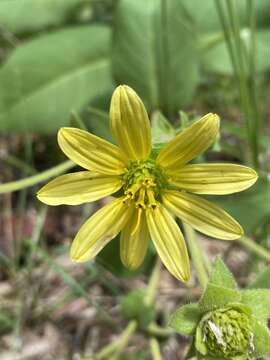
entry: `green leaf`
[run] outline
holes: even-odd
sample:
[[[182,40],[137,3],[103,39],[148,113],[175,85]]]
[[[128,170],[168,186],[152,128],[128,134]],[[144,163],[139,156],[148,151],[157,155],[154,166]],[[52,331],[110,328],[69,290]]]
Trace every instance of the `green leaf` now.
[[[209,282],[215,285],[224,287],[232,289],[237,289],[237,284],[232,274],[222,260],[220,256],[219,256],[217,257],[216,257],[214,262],[212,266],[212,270],[210,276]]]
[[[259,179],[254,186],[250,189],[242,193],[224,197],[211,197],[212,201],[219,205],[227,211],[242,225],[244,229],[246,234],[252,234],[261,226],[267,222],[270,218],[270,209],[269,205],[270,201],[270,184],[267,180]]]
[[[249,287],[250,288],[258,289],[261,288],[265,288],[270,289],[270,266],[268,266],[260,273],[258,275],[256,279]]]
[[[252,310],[253,315],[259,320],[263,321],[267,321],[268,318],[270,318],[270,290],[264,289],[258,289],[256,290],[245,290],[241,291],[242,297],[242,303],[249,306]]]
[[[270,352],[270,332],[267,326],[260,322],[255,319],[253,319],[252,326],[253,335],[254,335],[253,341],[255,349],[253,354],[254,358],[257,358],[262,356]]]
[[[196,330],[197,325],[202,315],[197,304],[188,304],[181,307],[175,312],[170,320],[170,321],[169,325],[181,334],[189,336],[194,334]]]
[[[93,26],[85,27],[80,27],[67,29],[47,35],[41,36],[18,47],[11,55],[0,71],[0,130],[9,131],[22,131],[51,132],[69,123],[69,113],[73,110],[78,111],[88,103],[97,99],[112,90],[112,82],[110,72],[110,62],[108,58],[110,39],[110,29],[104,26]]]
[[[176,135],[176,131],[174,128],[167,119],[160,111],[155,111],[157,112],[154,112],[151,118],[152,141],[154,145],[155,144],[166,143],[170,141]]]
[[[161,109],[166,115],[178,110],[191,101],[198,82],[198,60],[196,39],[192,22],[181,1],[177,0],[164,1],[156,0],[135,0],[119,0],[116,13],[113,50],[113,72],[117,81],[121,83],[126,83],[136,90],[150,109]]]
[[[92,132],[96,135],[108,140],[108,141],[113,142],[114,142],[114,140],[111,133],[109,123],[109,116],[107,112],[106,112],[92,107],[88,107],[85,113],[86,113],[84,122],[88,125],[89,123],[89,127]]]
[[[66,22],[70,19],[75,18],[79,15],[81,11],[86,10],[86,5],[90,11],[92,4],[87,0],[0,0],[0,22],[1,26],[11,32],[17,33],[24,32],[30,32],[37,31],[50,26],[58,26]]]
[[[229,75],[233,75],[233,70],[230,58],[227,47],[225,41],[221,41],[215,46],[210,48],[204,52],[203,57],[203,62],[205,70],[215,73],[220,74]],[[270,69],[270,49],[269,45],[270,37],[270,30],[261,30],[256,32],[255,36],[256,40],[256,51],[255,56],[256,66],[256,70],[258,73],[262,73]],[[248,29],[243,29],[243,38],[249,38],[244,36],[244,30],[247,34]]]
[[[240,292],[234,289],[227,288],[210,283],[208,283],[207,287],[200,300],[199,301],[199,307],[202,312],[206,312],[220,308],[224,307],[230,303],[239,302],[240,302],[241,298],[241,296]]]

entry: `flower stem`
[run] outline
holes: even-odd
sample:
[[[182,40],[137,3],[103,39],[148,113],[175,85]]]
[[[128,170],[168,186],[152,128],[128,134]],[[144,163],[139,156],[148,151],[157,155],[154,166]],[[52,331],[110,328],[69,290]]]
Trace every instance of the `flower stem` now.
[[[138,325],[136,321],[135,320],[131,320],[125,329],[115,341],[102,349],[102,350],[93,357],[92,360],[97,360],[108,359],[108,356],[112,356],[110,358],[111,360],[115,360],[119,358],[118,356],[123,350],[127,345],[131,337],[136,330]]]
[[[269,251],[251,239],[247,237],[243,237],[237,240],[237,241],[246,248],[261,258],[265,260],[270,262],[270,251]]]
[[[148,284],[147,291],[145,298],[145,303],[148,305],[152,304],[156,295],[159,278],[160,274],[161,266],[161,262],[159,258],[158,258],[155,265],[153,270]]]
[[[20,190],[37,184],[41,182],[45,181],[49,178],[60,175],[61,174],[74,167],[75,165],[73,162],[68,160],[60,164],[38,174],[22,179],[23,180],[14,181],[3,184],[0,185],[0,194],[2,193],[6,193]]]
[[[203,254],[202,250],[199,246],[196,236],[195,232],[189,224],[183,223],[184,228],[186,236],[194,266],[196,270],[198,279],[203,289],[206,287],[208,280],[208,276],[207,271],[205,266],[205,262],[202,254]]]
[[[154,337],[158,337],[167,338],[171,335],[175,333],[173,329],[169,328],[164,328],[158,325],[154,322],[148,326],[146,330],[148,334]]]
[[[162,356],[161,355],[159,343],[157,339],[153,337],[150,340],[150,347],[152,358],[152,360],[162,360]]]

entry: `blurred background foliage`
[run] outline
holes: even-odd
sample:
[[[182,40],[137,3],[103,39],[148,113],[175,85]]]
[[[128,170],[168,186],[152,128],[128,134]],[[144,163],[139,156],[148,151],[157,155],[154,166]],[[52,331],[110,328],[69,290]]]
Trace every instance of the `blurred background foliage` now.
[[[147,0],[117,0],[0,0],[0,62],[0,132],[54,134],[62,126],[70,125],[75,114],[79,114],[88,128],[96,134],[112,140],[108,127],[108,116],[109,100],[114,86],[124,83],[130,85],[141,95],[151,115],[158,110],[176,124],[179,110],[191,111],[194,107],[204,107],[206,103],[211,106],[210,111],[221,113],[236,105],[238,96],[234,72],[215,2],[211,0],[205,0],[202,7],[200,0]],[[261,101],[269,107],[270,33],[270,3],[266,0],[254,1],[256,21],[256,50],[254,55],[256,63],[256,85],[259,89]],[[240,36],[248,52],[252,38],[248,22],[246,0],[233,1],[240,25]],[[224,118],[221,126],[227,133],[245,141],[249,137],[240,121],[229,122]],[[243,144],[231,146],[224,143],[223,150],[244,162],[249,161],[249,155],[239,149]],[[270,215],[268,207],[257,200],[257,192],[253,203],[257,203],[253,221],[262,213],[267,219]],[[251,231],[250,222],[238,208],[234,211]],[[270,143],[266,136],[260,135],[260,146],[268,150]],[[268,184],[263,184],[263,195]],[[229,201],[225,200],[227,207],[231,207]],[[262,207],[258,213],[257,206]]]
[[[109,101],[113,90],[118,84],[128,84],[136,90],[147,106],[152,122],[154,141],[157,145],[170,139],[189,122],[208,112],[217,112],[221,117],[222,135],[204,161],[227,161],[257,166],[262,176],[255,187],[245,193],[215,200],[240,221],[248,235],[255,237],[258,243],[270,250],[269,222],[270,218],[269,152],[270,148],[269,132],[270,96],[270,0],[254,0],[254,14],[256,21],[256,31],[251,29],[246,0],[233,0],[244,54],[248,56],[251,49],[255,65],[252,75],[245,63],[242,74],[248,88],[256,87],[262,120],[261,127],[248,129],[245,113],[239,103],[238,77],[233,66],[224,31],[216,5],[219,0],[0,0],[0,134],[1,138],[0,159],[5,166],[1,165],[1,181],[5,182],[31,176],[64,160],[56,145],[56,133],[60,126],[78,126],[81,118],[88,129],[97,135],[111,140],[108,118]],[[85,264],[83,276],[57,260],[62,253],[67,254],[69,241],[64,243],[58,240],[74,234],[79,223],[94,210],[92,204],[65,216],[63,208],[49,216],[46,209],[37,205],[34,198],[35,186],[33,190],[25,189],[13,195],[12,201],[3,197],[3,209],[9,204],[19,219],[31,203],[37,209],[30,231],[22,231],[22,221],[16,221],[15,251],[2,247],[0,254],[0,265],[15,284],[17,271],[24,270],[19,286],[31,287],[33,263],[39,263],[51,269],[70,290],[61,297],[59,303],[45,307],[44,311],[29,315],[32,304],[38,303],[37,293],[44,284],[44,278],[33,291],[31,302],[19,292],[23,305],[14,308],[0,304],[0,334],[12,331],[17,336],[26,318],[47,316],[72,299],[80,297],[106,319],[106,314],[88,293],[89,287],[98,282],[107,294],[117,297],[133,289],[133,282],[129,287],[125,281],[140,274],[148,276],[154,262],[154,250],[150,249],[147,259],[137,273],[131,273],[122,267],[119,257],[119,241],[112,242],[103,251],[95,264]],[[253,254],[245,260],[244,276],[251,278],[261,286],[269,287],[269,268],[265,269],[258,256]],[[269,256],[250,245],[250,250],[269,262]],[[223,251],[229,260],[237,245],[230,245]],[[194,282],[182,296],[189,301],[193,295]],[[144,349],[136,354],[124,359],[144,359]],[[61,223],[60,235],[54,235],[53,230],[56,221]],[[24,144],[8,148],[10,139],[15,142]],[[159,324],[165,324],[166,316],[159,314]],[[0,222],[3,226],[7,216],[3,211]],[[229,22],[230,14],[224,11],[225,20]],[[253,151],[258,158],[258,164],[252,157]],[[27,315],[22,312],[26,303],[28,311]],[[112,307],[116,305],[114,301],[105,306]],[[235,40],[235,34],[232,30],[229,35]],[[240,268],[233,262],[236,273]],[[136,308],[133,301],[131,296],[131,307]],[[257,48],[251,47],[254,40]],[[255,280],[254,271],[259,275]],[[70,218],[76,219],[72,225]],[[70,226],[65,230],[67,221]],[[113,273],[108,275],[107,268]],[[122,284],[118,278],[124,279]]]
[[[109,98],[112,90],[117,84],[126,83],[134,88],[147,104],[149,111],[162,110],[166,116],[172,117],[180,109],[186,109],[192,102],[196,93],[209,75],[232,76],[233,72],[220,23],[213,0],[205,0],[202,7],[200,0],[170,0],[166,6],[159,0],[138,1],[126,0],[1,0],[0,5],[1,44],[0,95],[0,131],[53,133],[61,126],[69,124],[71,110],[82,112],[92,109],[87,119],[94,131],[103,125],[100,119],[91,124],[90,118],[94,118],[97,110],[107,111]],[[269,47],[270,31],[270,5],[268,0],[255,1],[257,25],[256,39],[257,43],[256,58],[258,75],[265,75],[270,69],[270,51]],[[238,0],[236,3],[241,25],[241,35],[248,45],[250,33],[246,25],[246,0]]]

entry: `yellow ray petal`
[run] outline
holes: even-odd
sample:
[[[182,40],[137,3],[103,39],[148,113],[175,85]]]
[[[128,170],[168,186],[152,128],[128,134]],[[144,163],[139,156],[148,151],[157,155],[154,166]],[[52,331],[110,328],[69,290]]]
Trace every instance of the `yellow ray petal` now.
[[[115,175],[124,174],[127,159],[121,153],[118,147],[86,131],[75,128],[61,128],[58,133],[58,143],[63,152],[73,161],[77,164],[88,170],[91,170],[102,174]]]
[[[172,191],[165,191],[162,197],[164,205],[178,217],[185,222],[201,232],[212,237],[225,240],[233,240],[243,236],[243,229],[231,216],[222,209],[206,200],[201,198],[198,196],[189,194],[184,192]]]
[[[217,136],[219,129],[219,117],[215,114],[210,113],[204,116],[204,117],[197,121],[179,134],[162,149],[157,158],[157,164],[165,168],[170,173],[175,174],[184,165],[196,157],[211,145]]]
[[[248,188],[254,184],[258,177],[256,172],[250,168],[245,166],[230,164],[192,164],[184,167],[177,172],[177,174],[170,179],[170,183],[182,189],[199,194],[206,194],[221,195],[234,193],[242,191]]]
[[[110,124],[112,132],[118,144],[126,156],[130,159],[138,159],[143,160],[147,159],[151,151],[151,132],[149,119],[144,105],[136,92],[126,85],[122,85],[117,87],[113,94],[110,109]]]
[[[124,265],[129,269],[134,270],[138,268],[142,263],[145,257],[148,248],[150,236],[148,230],[146,221],[145,212],[141,210],[142,212],[139,226],[136,232],[132,236],[132,233],[137,224],[137,220],[139,215],[138,209],[134,210],[134,211],[129,221],[124,228],[121,233],[120,242],[120,253],[121,259]]]
[[[128,207],[123,202],[123,198],[119,198],[112,201],[100,209],[83,224],[76,236],[71,246],[70,255],[71,259],[76,262],[83,262],[91,259],[96,256],[111,239],[112,239],[122,230],[129,219],[131,213]]]
[[[176,222],[165,208],[159,206],[155,209],[147,209],[146,212],[147,223],[151,238],[154,243],[158,253],[162,261],[169,271],[178,279],[184,282],[188,281],[190,277],[189,257],[183,236]]]
[[[87,171],[78,172],[62,175],[51,181],[40,189],[37,194],[39,200],[48,205],[59,205],[63,204],[68,205],[76,205],[85,203],[95,201],[111,194],[119,190],[123,184],[120,176],[106,176]]]

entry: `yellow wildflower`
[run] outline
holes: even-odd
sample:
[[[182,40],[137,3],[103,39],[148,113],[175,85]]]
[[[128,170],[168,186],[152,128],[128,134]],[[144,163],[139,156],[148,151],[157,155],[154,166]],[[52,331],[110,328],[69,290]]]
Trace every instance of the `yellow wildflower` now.
[[[226,164],[187,164],[212,144],[219,130],[219,117],[214,114],[208,114],[180,133],[162,149],[156,158],[151,157],[151,127],[146,110],[138,95],[129,87],[124,85],[117,88],[113,93],[110,110],[110,126],[118,147],[86,131],[74,128],[61,128],[58,134],[58,142],[63,152],[75,163],[86,169],[85,171],[63,175],[51,181],[38,192],[38,198],[43,202],[50,205],[58,205],[62,204],[73,205],[94,201],[117,192],[119,196],[100,209],[84,223],[74,240],[71,249],[71,259],[78,262],[86,261],[92,258],[113,238],[121,232],[120,243],[121,258],[124,265],[132,270],[139,267],[145,256],[151,238],[157,251],[167,269],[177,278],[186,282],[190,276],[189,260],[186,245],[180,229],[171,213],[203,233],[218,239],[233,240],[244,235],[241,226],[225,211],[194,194],[213,194],[221,195],[241,191],[251,186],[257,179],[256,172],[245,166]]]

